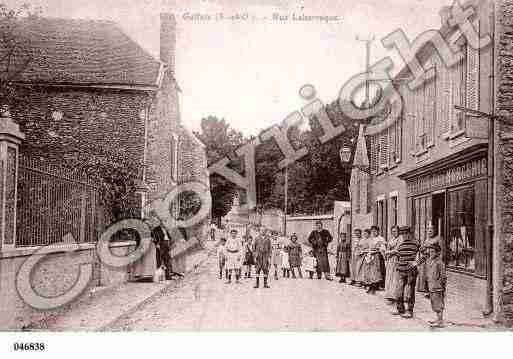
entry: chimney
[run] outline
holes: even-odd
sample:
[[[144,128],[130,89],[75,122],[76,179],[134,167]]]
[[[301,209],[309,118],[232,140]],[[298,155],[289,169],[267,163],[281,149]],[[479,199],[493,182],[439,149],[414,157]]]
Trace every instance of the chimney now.
[[[441,18],[441,24],[442,26],[446,26],[448,25],[448,21],[452,15],[451,12],[452,7],[450,6],[445,6],[440,9],[439,14]]]
[[[173,75],[175,71],[175,57],[176,35],[176,23],[174,15],[169,13],[160,13],[160,60],[168,65],[168,68]]]

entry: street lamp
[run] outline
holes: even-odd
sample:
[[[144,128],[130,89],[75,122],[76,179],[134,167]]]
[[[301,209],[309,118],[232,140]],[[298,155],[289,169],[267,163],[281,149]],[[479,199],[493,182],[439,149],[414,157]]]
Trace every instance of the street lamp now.
[[[339,153],[342,164],[345,165],[349,164],[350,158],[351,160],[352,149],[348,146],[342,146],[340,149]]]

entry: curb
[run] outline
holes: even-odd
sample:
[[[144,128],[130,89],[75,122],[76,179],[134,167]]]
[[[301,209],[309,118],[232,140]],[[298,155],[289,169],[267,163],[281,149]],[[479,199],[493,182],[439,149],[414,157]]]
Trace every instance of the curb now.
[[[206,257],[201,260],[196,264],[190,270],[185,273],[183,277],[178,280],[173,280],[141,301],[135,304],[129,309],[104,325],[97,328],[90,329],[90,331],[109,331],[109,328],[113,326],[117,322],[123,318],[129,316],[139,310],[155,298],[163,294],[167,290],[174,287],[178,287],[178,284],[184,280],[186,276],[192,273],[199,267],[203,265],[209,258],[213,252],[209,250],[204,248],[201,250],[206,252]],[[114,330],[117,331],[123,331],[121,330]]]

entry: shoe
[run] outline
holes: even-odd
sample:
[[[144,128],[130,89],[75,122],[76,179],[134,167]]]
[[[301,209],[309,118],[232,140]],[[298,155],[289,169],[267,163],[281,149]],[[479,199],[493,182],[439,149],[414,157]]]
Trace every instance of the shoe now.
[[[397,310],[394,310],[389,313],[396,316],[401,316],[406,313],[402,312],[401,312]]]
[[[404,318],[409,319],[413,317],[413,313],[411,312],[406,312],[401,315]]]
[[[258,288],[259,288],[259,277],[256,277],[256,283],[254,287],[255,289]]]
[[[264,288],[270,288],[268,285],[267,277],[264,277]]]
[[[349,284],[349,285],[354,286],[356,285],[356,282],[353,280],[351,280]]]
[[[430,323],[430,327],[433,328],[443,328],[445,327],[444,323],[437,320],[438,321],[436,321],[432,323]]]

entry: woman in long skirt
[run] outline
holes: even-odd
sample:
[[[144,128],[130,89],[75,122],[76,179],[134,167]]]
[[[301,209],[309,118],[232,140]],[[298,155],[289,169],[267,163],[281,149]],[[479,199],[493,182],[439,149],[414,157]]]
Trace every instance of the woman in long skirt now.
[[[360,241],[360,251],[357,260],[357,266],[359,269],[357,274],[356,279],[362,288],[367,288],[366,279],[367,274],[366,273],[368,269],[365,263],[366,256],[368,252],[370,243],[370,236],[371,232],[369,229],[365,229],[362,234],[362,238]]]
[[[358,228],[354,230],[354,235],[353,239],[351,255],[350,274],[350,285],[355,285],[360,284],[357,279],[361,268],[361,263],[359,260],[361,249],[362,233],[361,229]]]
[[[402,238],[399,234],[399,230],[398,226],[394,226],[391,228],[391,232],[392,238],[388,242],[386,246],[385,256],[386,262],[385,292],[384,297],[388,304],[394,304],[397,298],[397,292],[399,277],[396,268],[397,268],[398,254],[397,249],[400,243],[402,242]]]
[[[351,244],[347,237],[346,233],[339,233],[339,242],[337,248],[337,257],[336,276],[340,277],[340,283],[345,283],[350,271],[349,269],[349,265],[351,249]]]
[[[368,288],[366,293],[374,294],[378,288],[383,279],[384,274],[382,271],[382,267],[380,261],[380,255],[384,254],[386,241],[379,234],[379,228],[376,226],[371,226],[371,235],[366,253],[364,262],[365,274],[364,279]]]

